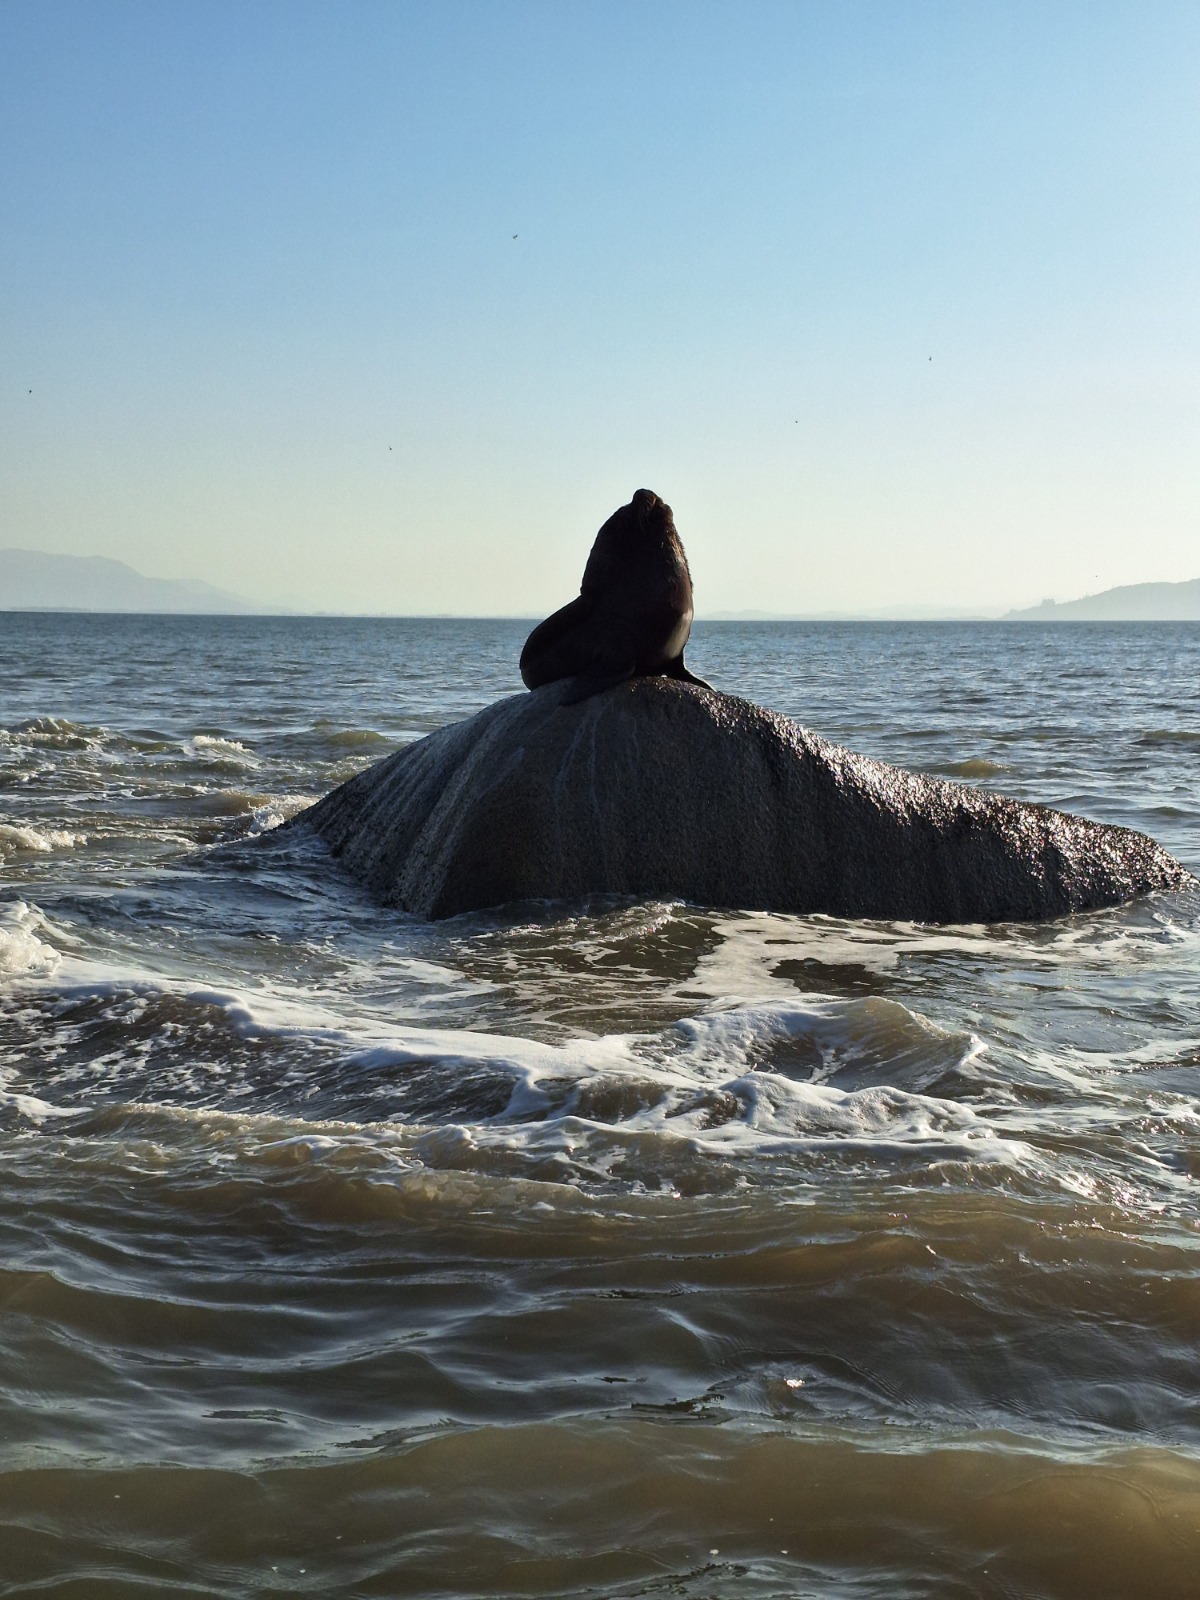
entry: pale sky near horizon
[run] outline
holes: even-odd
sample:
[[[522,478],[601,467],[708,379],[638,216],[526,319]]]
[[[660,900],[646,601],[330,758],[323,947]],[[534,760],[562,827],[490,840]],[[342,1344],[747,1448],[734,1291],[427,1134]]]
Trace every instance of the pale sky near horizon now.
[[[698,610],[816,611],[910,605],[999,607],[1200,573],[1200,4],[939,0],[743,3],[436,3],[3,0],[0,30],[0,545],[117,557],[154,576],[201,578],[270,603],[366,611],[540,614],[572,597],[597,526],[641,484],[670,500],[692,564]]]

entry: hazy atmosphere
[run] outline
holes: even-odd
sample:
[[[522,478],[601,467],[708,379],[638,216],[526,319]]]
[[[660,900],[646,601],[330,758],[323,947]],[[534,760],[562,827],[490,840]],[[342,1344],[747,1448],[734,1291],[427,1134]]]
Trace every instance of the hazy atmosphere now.
[[[194,579],[295,609],[539,615],[574,592],[594,529],[642,483],[670,499],[691,560],[699,611],[815,612],[912,605],[998,609],[1125,584],[1197,577],[1198,123],[1200,12],[1193,4],[612,4],[5,4],[0,11],[0,305],[0,546],[120,559],[155,577]]]

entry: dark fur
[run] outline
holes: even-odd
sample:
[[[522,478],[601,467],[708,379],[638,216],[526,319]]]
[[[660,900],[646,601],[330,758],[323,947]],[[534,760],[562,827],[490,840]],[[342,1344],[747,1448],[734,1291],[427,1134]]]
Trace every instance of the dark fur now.
[[[519,660],[522,679],[530,690],[561,679],[572,679],[561,704],[576,703],[634,676],[665,675],[708,688],[685,667],[683,657],[693,615],[691,578],[669,506],[651,491],[641,489],[599,529],[587,562],[579,596],[538,625],[528,637]]]

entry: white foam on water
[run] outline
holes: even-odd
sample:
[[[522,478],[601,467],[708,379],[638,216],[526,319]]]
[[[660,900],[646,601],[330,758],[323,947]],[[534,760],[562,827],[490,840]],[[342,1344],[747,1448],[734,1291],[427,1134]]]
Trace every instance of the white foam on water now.
[[[341,994],[336,1005],[313,988],[294,986],[277,977],[253,989],[237,989],[118,962],[76,949],[62,952],[38,941],[20,921],[13,930],[13,950],[23,953],[23,965],[14,960],[11,972],[29,980],[28,987],[48,989],[64,1002],[109,1001],[117,1021],[127,1016],[130,1001],[166,996],[201,1010],[217,1011],[233,1034],[245,1038],[306,1041],[336,1049],[345,1060],[365,1069],[433,1061],[455,1064],[510,1064],[515,1076],[524,1071],[526,1053],[536,1059],[559,1048],[505,1036],[466,1031],[398,1026],[384,1013],[361,1006],[347,1007]],[[438,968],[417,962],[419,978],[427,984],[437,982]],[[19,903],[15,909],[32,917],[31,926],[48,926],[39,911]],[[45,959],[37,959],[35,947],[47,952]],[[587,1040],[581,1048],[592,1048],[596,1042]]]
[[[57,971],[63,960],[58,948],[38,935],[48,929],[47,920],[38,908],[22,900],[0,907],[0,980],[49,977]]]
[[[935,1057],[938,1070],[972,1059],[983,1047],[976,1038],[947,1031],[895,1001],[877,998],[807,1002],[774,998],[747,1004],[727,1003],[654,1033],[618,1033],[554,1043],[471,1029],[417,1027],[394,1022],[385,1011],[358,1004],[348,1008],[340,991],[329,995],[276,978],[252,989],[226,987],[73,951],[64,954],[35,940],[32,929],[49,927],[40,911],[21,902],[9,909],[14,938],[31,939],[53,956],[53,965],[31,961],[25,971],[55,971],[55,992],[75,998],[163,994],[221,1011],[235,1032],[306,1038],[342,1046],[358,1066],[383,1068],[417,1060],[478,1065],[507,1064],[531,1093],[543,1079],[557,1081],[621,1069],[650,1071],[667,1086],[695,1088],[756,1065],[770,1068],[792,1040],[806,1043],[803,1076],[821,1079],[840,1064],[857,1060],[873,1068],[881,1062],[906,1060],[923,1051]],[[438,963],[397,956],[394,968],[409,982],[487,990],[491,985],[468,979]],[[355,959],[347,957],[347,973],[354,975]]]
[[[734,913],[716,920],[717,945],[701,958],[686,988],[713,998],[751,1002],[795,990],[796,980],[776,972],[786,962],[811,961],[815,970],[839,966],[861,969],[885,979],[894,976],[902,961],[944,956],[995,959],[1009,969],[1015,964],[1055,971],[1076,967],[1103,974],[1118,969],[1159,967],[1166,953],[1183,965],[1200,960],[1200,917],[1196,916],[1197,893],[1191,890],[1165,900],[1147,899],[1046,924],[935,926],[910,923],[857,922],[822,916],[801,917],[769,913]]]
[[[36,745],[60,749],[94,749],[99,747],[109,733],[105,728],[77,724],[67,719],[50,716],[41,716],[27,719],[13,727],[0,730],[0,742],[18,745]]]
[[[235,1035],[311,1041],[334,1049],[346,1064],[370,1073],[411,1065],[436,1065],[448,1079],[483,1068],[511,1079],[512,1096],[501,1118],[484,1119],[513,1130],[523,1121],[566,1113],[581,1091],[622,1084],[649,1087],[645,1099],[658,1102],[654,1108],[632,1113],[634,1123],[659,1125],[686,1097],[717,1088],[745,1094],[745,1125],[781,1133],[785,1119],[816,1104],[823,1108],[842,1103],[876,1106],[869,1119],[854,1110],[847,1127],[879,1126],[881,1115],[895,1122],[876,1080],[893,1063],[899,1073],[927,1059],[933,1077],[969,1060],[982,1049],[977,1039],[947,1032],[895,1002],[880,999],[731,1006],[688,1019],[656,1033],[613,1034],[554,1043],[471,1030],[400,1026],[364,1008],[351,1016],[313,992],[277,982],[248,992],[111,966],[43,944],[23,921],[10,936],[24,977],[56,978],[54,991],[62,997],[110,999],[127,1008],[131,996],[165,994],[196,1007],[217,1010]],[[868,1074],[872,1080],[864,1089],[826,1086],[822,1082],[834,1072]],[[442,971],[431,966],[409,975],[438,983]],[[896,1087],[895,1094],[913,1099],[912,1090]]]
[[[35,854],[46,854],[61,850],[69,850],[86,842],[87,837],[84,833],[53,828],[39,827],[23,822],[0,823],[0,857],[22,853]]]
[[[254,769],[260,765],[259,758],[239,741],[212,735],[196,734],[183,744],[184,753],[196,759],[207,762],[216,763],[237,769]]]
[[[1001,1169],[1043,1186],[1072,1183],[1079,1159],[1065,1150],[1061,1158],[1025,1140],[1030,1118],[1002,1094],[988,1095],[980,1038],[942,1027],[898,1001],[873,994],[851,998],[802,996],[791,986],[747,1002],[728,999],[660,1029],[550,1042],[469,1028],[416,1026],[407,994],[408,1021],[396,1022],[392,994],[357,997],[353,962],[324,990],[284,973],[249,988],[121,965],[50,947],[27,918],[13,927],[28,940],[18,966],[23,988],[51,988],[57,1003],[98,998],[118,1039],[106,1045],[105,1097],[121,1090],[123,1029],[130,1028],[127,1061],[135,1072],[164,1028],[207,1039],[226,1031],[244,1039],[290,1045],[276,1080],[296,1109],[270,1112],[300,1144],[286,1159],[325,1160],[323,1137],[385,1142],[409,1164],[488,1175],[661,1187],[709,1180],[786,1181],[828,1155],[857,1164],[899,1161],[934,1171],[947,1162]],[[452,969],[396,957],[404,986],[443,988],[457,979]],[[302,1114],[310,1095],[334,1115],[343,1091],[351,1121],[312,1142],[316,1127]],[[211,1092],[227,1070],[207,1046],[193,1088]],[[230,1055],[230,1094],[253,1106],[258,1083],[239,1080],[245,1057]],[[197,1010],[194,1018],[172,1011],[146,1024],[144,1004],[165,996]],[[956,1072],[976,1081],[965,1099],[959,1099]],[[1177,1180],[1166,1170],[1146,1180],[1169,1188]],[[152,1083],[138,1077],[137,1099],[154,1095]],[[172,1081],[186,1095],[189,1079],[177,1073]],[[158,1106],[168,1121],[180,1107]]]
[[[841,1065],[857,1064],[860,1068],[907,1065],[915,1056],[932,1062],[939,1073],[952,1065],[962,1065],[982,1053],[985,1045],[975,1036],[949,1031],[894,1000],[872,996],[858,999],[828,999],[802,1003],[794,1000],[725,1006],[678,1023],[675,1032],[686,1042],[688,1053],[697,1063],[715,1064],[718,1070],[776,1054],[776,1047],[800,1039],[807,1045],[804,1075],[818,1082],[827,1078]]]
[[[776,1003],[734,1007],[688,1019],[657,1035],[617,1035],[571,1047],[541,1046],[532,1054],[524,1041],[513,1056],[523,1075],[504,1116],[477,1131],[476,1137],[523,1137],[540,1147],[556,1138],[556,1122],[571,1121],[577,1138],[589,1124],[611,1138],[617,1123],[624,1131],[651,1132],[717,1151],[739,1146],[747,1153],[833,1141],[882,1148],[935,1144],[940,1153],[1014,1161],[1030,1154],[1026,1144],[997,1131],[986,1116],[958,1102],[883,1081],[841,1088],[825,1082],[831,1061],[840,1062],[851,1081],[857,1071],[874,1080],[894,1064],[898,1077],[923,1050],[933,1059],[929,1075],[935,1078],[983,1053],[979,1039],[947,1032],[895,1002],[874,1000],[830,1001],[818,1007]],[[633,1106],[629,1114],[597,1118],[588,1111],[598,1105]],[[799,1057],[799,1075],[789,1072],[789,1052]],[[511,1124],[523,1118],[531,1122],[521,1135]]]
[[[32,1123],[39,1124],[51,1120],[76,1117],[82,1113],[78,1108],[57,1106],[36,1096],[23,1092],[10,1090],[7,1085],[11,1080],[7,1072],[0,1072],[0,1106],[8,1109]]]
[[[310,807],[314,803],[312,795],[290,794],[271,795],[253,808],[252,817],[251,836],[271,831]]]

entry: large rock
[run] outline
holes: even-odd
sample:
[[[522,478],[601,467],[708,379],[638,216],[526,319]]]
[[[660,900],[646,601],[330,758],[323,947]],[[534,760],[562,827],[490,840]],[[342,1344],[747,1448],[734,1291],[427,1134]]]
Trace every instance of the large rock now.
[[[1147,836],[949,782],[917,776],[830,744],[784,717],[737,698],[664,679],[644,676],[572,707],[561,707],[562,684],[505,699],[392,755],[353,778],[294,820],[318,831],[349,870],[385,902],[430,919],[523,899],[575,897],[597,893],[685,899],[710,906],[942,922],[1038,919],[1119,902],[1146,891],[1183,888],[1195,880]]]

